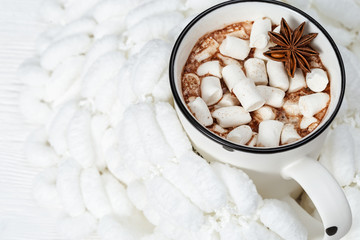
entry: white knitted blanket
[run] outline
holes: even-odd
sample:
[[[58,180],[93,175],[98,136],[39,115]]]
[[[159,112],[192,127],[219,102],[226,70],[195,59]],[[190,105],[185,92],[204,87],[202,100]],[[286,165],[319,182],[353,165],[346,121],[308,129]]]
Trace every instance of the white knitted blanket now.
[[[168,62],[173,43],[184,26],[199,12],[221,1],[217,0],[46,0],[40,10],[44,20],[52,23],[50,28],[39,36],[36,47],[37,55],[23,63],[17,73],[25,86],[19,99],[21,111],[30,123],[38,124],[38,128],[28,136],[25,149],[28,160],[35,166],[43,168],[33,183],[33,195],[37,202],[57,214],[59,232],[69,239],[82,239],[97,233],[101,239],[152,240],[185,240],[278,239],[307,240],[307,231],[287,203],[274,199],[262,199],[251,180],[242,171],[220,163],[212,164],[195,154],[173,108],[168,76]],[[347,91],[342,110],[332,126],[332,131],[323,149],[320,161],[331,171],[345,191],[353,212],[353,226],[350,232],[344,239],[357,239],[360,234],[360,99],[360,40],[360,0],[287,0],[292,4],[306,11],[324,25],[338,44],[345,62],[347,74]],[[302,205],[317,218],[317,213],[305,194],[302,199]]]

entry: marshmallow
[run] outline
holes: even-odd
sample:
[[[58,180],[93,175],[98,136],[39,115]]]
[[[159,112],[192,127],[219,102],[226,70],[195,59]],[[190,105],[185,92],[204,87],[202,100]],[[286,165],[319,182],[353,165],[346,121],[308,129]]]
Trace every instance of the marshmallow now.
[[[202,125],[207,126],[211,125],[213,124],[213,120],[211,116],[210,112],[206,104],[202,98],[198,97],[196,99],[188,104],[189,107],[194,114],[196,118]]]
[[[261,119],[261,121],[270,120],[274,120],[275,118],[275,114],[272,108],[272,107],[267,106],[263,106],[254,112],[256,117],[257,117]]]
[[[219,53],[218,52],[217,57],[222,60],[223,64],[228,65],[233,64],[237,65],[241,66],[240,65],[239,61],[232,58],[226,57]]]
[[[246,72],[247,77],[251,79],[255,82],[256,85],[267,85],[268,83],[268,79],[265,64],[263,60],[256,58],[251,58],[247,60],[246,60],[244,64],[244,65]]]
[[[314,117],[303,117],[300,123],[300,127],[301,129],[305,129],[309,127],[312,124],[317,122],[319,120]]]
[[[236,37],[231,36],[227,36],[225,40],[223,40],[223,41],[219,48],[221,54],[231,57],[236,59],[243,60],[247,57],[250,51],[249,41],[248,40],[244,40]]]
[[[238,99],[230,93],[225,93],[227,94],[224,94],[222,98],[215,106],[215,108],[218,108],[231,106],[240,105],[240,103]]]
[[[231,36],[243,39],[249,39],[249,35],[246,31],[245,28],[247,27],[242,27],[238,30],[234,30],[234,31],[227,34],[227,36]],[[251,27],[250,25],[250,28],[248,28],[249,31]]]
[[[289,115],[291,116],[286,116],[285,114],[284,119],[285,121],[287,118],[287,123],[290,123],[296,126],[299,126],[300,122],[302,117],[301,114],[293,116]]]
[[[208,74],[221,78],[221,67],[219,61],[209,61],[200,65],[197,70],[197,75],[202,76],[206,74]]]
[[[251,32],[250,39],[250,47],[254,48],[253,47],[262,49],[266,47],[269,41],[269,39],[268,32],[271,31],[271,23],[270,19],[266,18],[264,19],[258,19],[254,21]]]
[[[240,65],[234,64],[230,64],[223,68],[222,73],[223,79],[226,85],[230,91],[232,91],[236,84],[240,82],[241,80],[246,78],[246,77]]]
[[[308,128],[306,129],[310,132],[311,132],[316,129],[319,124],[319,122],[314,123],[310,124]]]
[[[247,78],[245,78],[235,85],[233,91],[235,95],[239,100],[244,109],[249,112],[257,110],[265,104],[265,100],[256,87],[253,81]]]
[[[220,81],[220,79],[216,77],[208,76],[210,77],[204,77],[201,82],[201,96],[207,105],[212,105],[218,102],[222,97],[223,92],[222,89]]]
[[[195,74],[193,73],[186,73],[188,74],[184,74],[183,79],[184,87],[184,94],[189,95],[195,95],[195,96],[199,95],[200,78]]]
[[[232,130],[227,136],[227,140],[228,140],[240,145],[244,145],[249,142],[249,141],[252,137],[252,129],[247,125],[242,125]]]
[[[266,47],[262,49],[256,48],[255,49],[254,54],[254,58],[262,59],[268,61],[269,59],[268,57],[264,55],[264,52],[268,51],[270,47],[272,47],[276,45],[276,44],[271,41],[270,41]]]
[[[243,107],[237,106],[233,106],[229,107],[226,107],[220,108],[216,110],[212,113],[212,115],[217,121],[220,126],[224,128],[233,127],[249,123],[251,121],[251,117],[249,113]]]
[[[258,135],[257,133],[253,133],[253,135],[252,139],[248,142],[248,146],[251,147],[255,147],[257,143]]]
[[[305,78],[301,69],[298,69],[295,71],[294,78],[290,78],[290,82],[288,91],[289,93],[298,91],[299,90],[305,87],[306,87]]]
[[[299,106],[297,102],[294,102],[290,100],[288,100],[284,103],[283,108],[285,110],[286,114],[291,116],[295,116],[300,114],[300,111]]]
[[[270,86],[279,88],[283,90],[283,91],[287,91],[289,87],[289,81],[288,76],[285,70],[284,65],[282,62],[278,62],[270,60],[267,63],[267,70],[269,77],[269,84]]]
[[[206,44],[207,46],[205,49],[195,55],[195,57],[194,57],[196,61],[200,62],[210,57],[218,51],[219,44],[216,40],[212,39],[206,39],[203,44]]]
[[[188,102],[192,102],[198,97],[194,96],[191,96],[188,98]]]
[[[214,124],[213,128],[212,129],[213,131],[219,133],[219,134],[223,134],[227,132],[227,130],[226,130],[219,125],[218,124]]]
[[[282,122],[275,120],[265,120],[267,121],[263,121],[259,124],[258,137],[257,142],[257,146],[262,147],[275,147],[279,146],[280,138],[282,130],[284,124]]]
[[[265,100],[268,105],[278,108],[282,107],[284,103],[284,99],[285,93],[283,90],[273,87],[266,86],[260,85],[261,86],[257,86],[257,89],[260,94]]]
[[[308,95],[304,96],[301,96],[299,100],[299,106],[301,114],[306,117],[311,117],[322,110],[322,109],[326,107],[328,102],[330,98],[328,94],[324,93],[317,93]]]
[[[329,81],[327,75],[325,71],[319,68],[314,68],[316,69],[312,69],[310,73],[307,73],[306,77],[306,81],[307,85],[312,91],[316,92],[320,92],[324,90],[328,84]]]
[[[301,137],[296,130],[295,131],[294,125],[290,124],[285,124],[282,130],[281,135],[281,144],[288,144],[296,141],[300,139],[301,139]]]

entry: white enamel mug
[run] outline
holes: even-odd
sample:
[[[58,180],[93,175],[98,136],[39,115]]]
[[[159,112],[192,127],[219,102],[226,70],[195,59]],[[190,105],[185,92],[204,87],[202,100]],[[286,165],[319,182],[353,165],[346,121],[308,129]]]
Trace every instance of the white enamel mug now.
[[[184,128],[197,151],[208,160],[225,162],[242,169],[252,178],[259,192],[265,198],[276,198],[286,200],[298,211],[298,215],[308,229],[309,239],[324,239],[329,240],[340,239],[350,230],[352,218],[350,208],[342,189],[331,174],[317,161],[319,154],[330,125],[337,113],[341,105],[345,89],[345,75],[343,63],[339,52],[333,40],[322,26],[312,18],[297,8],[280,2],[265,0],[256,0],[250,1],[234,0],[219,4],[201,13],[190,22],[179,36],[174,46],[170,62],[170,81],[172,92],[174,96],[176,110]],[[316,130],[304,138],[294,143],[274,148],[258,148],[237,145],[218,136],[205,128],[195,119],[186,106],[181,92],[181,74],[186,61],[193,47],[200,37],[207,33],[223,27],[232,23],[255,19],[268,16],[274,23],[279,23],[283,16],[292,28],[305,21],[306,25],[305,32],[319,33],[312,43],[315,49],[319,51],[320,56],[330,75],[331,83],[331,101],[326,115]],[[321,218],[322,223],[313,218],[299,207],[293,199],[298,196],[301,191],[300,186],[305,190],[313,202]]]

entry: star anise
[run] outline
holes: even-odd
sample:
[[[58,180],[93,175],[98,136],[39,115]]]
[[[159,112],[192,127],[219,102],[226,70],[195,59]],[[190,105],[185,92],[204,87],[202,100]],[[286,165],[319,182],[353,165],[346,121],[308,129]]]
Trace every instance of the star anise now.
[[[311,72],[310,68],[309,59],[311,56],[315,56],[319,54],[318,52],[313,49],[309,46],[310,42],[319,34],[315,33],[311,33],[303,36],[305,22],[299,25],[293,32],[284,18],[282,18],[281,23],[280,33],[272,32],[268,32],[271,40],[277,45],[268,49],[271,49],[263,54],[272,60],[286,63],[285,64],[285,68],[287,72],[290,77],[294,77],[295,72],[297,67],[299,67],[305,72]]]

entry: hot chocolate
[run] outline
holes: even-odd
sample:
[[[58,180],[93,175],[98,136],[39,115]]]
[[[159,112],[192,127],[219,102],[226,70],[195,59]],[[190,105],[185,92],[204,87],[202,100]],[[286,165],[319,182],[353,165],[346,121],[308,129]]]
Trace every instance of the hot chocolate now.
[[[273,147],[294,142],[304,137],[313,131],[319,124],[325,115],[330,101],[330,86],[329,75],[318,54],[310,45],[311,40],[316,37],[316,34],[303,35],[304,23],[293,31],[283,19],[280,27],[267,18],[263,18],[255,21],[246,21],[232,24],[218,30],[209,33],[200,38],[193,48],[183,69],[182,76],[182,91],[184,99],[189,109],[200,123],[209,130],[222,137],[237,144],[259,147]]]

